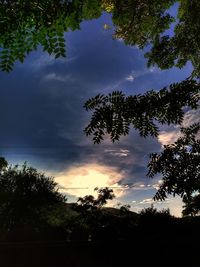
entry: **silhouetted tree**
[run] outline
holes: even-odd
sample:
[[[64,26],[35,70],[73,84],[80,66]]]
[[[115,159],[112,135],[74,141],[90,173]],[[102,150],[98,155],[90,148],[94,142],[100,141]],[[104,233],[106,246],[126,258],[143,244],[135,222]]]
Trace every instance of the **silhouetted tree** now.
[[[131,206],[127,204],[120,206],[120,211],[125,214],[128,213],[129,213]]]
[[[81,209],[87,210],[92,209],[90,210],[101,208],[106,204],[108,200],[112,200],[115,196],[112,189],[107,188],[109,187],[101,188],[99,189],[98,187],[94,189],[98,193],[97,198],[91,195],[86,195],[86,196],[82,198],[80,197],[77,202],[78,206],[82,208]]]
[[[1,172],[6,169],[6,168],[8,165],[7,161],[4,159],[6,158],[0,157],[0,172]]]
[[[183,216],[187,216],[190,215],[192,216],[199,215],[200,211],[200,194],[198,193],[197,195],[193,196],[190,197],[190,199],[186,199],[185,202],[184,208],[182,212]]]
[[[24,164],[21,168],[17,166],[8,166],[4,159],[4,167],[0,171],[0,227],[9,230],[15,228],[27,226],[38,229],[45,226],[52,225],[58,225],[59,215],[57,217],[58,210],[64,212],[64,206],[66,199],[63,195],[58,192],[58,188],[52,177],[48,177],[39,172],[35,169]]]
[[[146,208],[143,209],[140,213],[139,222],[139,226],[144,228],[151,232],[151,230],[154,230],[159,231],[160,228],[163,229],[163,226],[169,226],[172,221],[172,216],[169,209],[163,209],[159,211],[152,205],[150,207]],[[165,231],[167,230],[166,228]]]
[[[89,232],[94,240],[97,236],[97,232],[101,232],[102,235],[102,227],[105,233],[105,220],[102,209],[105,204],[106,204],[108,200],[112,200],[115,196],[112,189],[106,187],[104,188],[95,188],[95,191],[97,191],[97,197],[95,198],[94,196],[90,195],[86,195],[85,197],[81,198],[81,197],[78,199],[76,208],[75,208],[80,214],[77,218],[75,228],[74,226],[74,231],[76,234],[77,228],[79,229],[83,229],[86,233],[89,229],[88,236],[89,238]]]
[[[181,128],[182,135],[175,143],[168,145],[164,145],[164,150],[160,153],[154,153],[150,155],[150,161],[148,165],[149,169],[148,176],[153,177],[157,174],[162,174],[162,183],[155,196],[154,197],[155,200],[165,200],[168,194],[172,194],[173,196],[178,195],[182,197],[184,202],[189,204],[195,199],[199,199],[193,196],[194,193],[200,193],[200,141],[198,138],[198,134],[200,131],[200,124],[194,124],[187,128]]]
[[[85,129],[86,135],[94,135],[93,139],[94,143],[100,143],[105,134],[109,134],[111,139],[113,142],[117,140],[123,135],[129,134],[130,127],[131,125],[138,130],[141,136],[145,137],[149,135],[154,137],[158,136],[158,123],[163,124],[181,124],[183,120],[184,114],[183,108],[186,107],[193,109],[197,109],[200,98],[200,87],[199,83],[190,79],[180,82],[182,83],[173,84],[168,88],[164,88],[158,92],[153,91],[149,91],[143,95],[132,95],[127,97],[121,92],[116,91],[107,96],[100,94],[95,97],[88,100],[84,106],[87,111],[94,110],[90,123]]]
[[[81,221],[83,220],[92,227],[96,224],[96,226],[101,224],[102,212],[102,207],[106,204],[108,200],[112,200],[115,196],[112,189],[106,187],[104,188],[95,188],[95,190],[98,194],[96,198],[94,196],[90,195],[86,195],[86,196],[82,198],[80,197],[77,202],[76,210],[80,212],[80,217]]]

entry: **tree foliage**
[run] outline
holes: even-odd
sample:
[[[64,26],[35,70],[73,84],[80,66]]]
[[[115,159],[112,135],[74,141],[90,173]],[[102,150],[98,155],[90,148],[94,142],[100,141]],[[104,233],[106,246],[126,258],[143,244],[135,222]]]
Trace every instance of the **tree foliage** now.
[[[162,1],[156,0],[89,0],[65,0],[61,1],[53,0],[44,1],[38,0],[30,1],[22,0],[8,1],[2,0],[0,7],[0,46],[2,49],[0,53],[0,68],[5,71],[10,71],[15,61],[19,60],[23,62],[28,53],[42,46],[43,50],[58,57],[66,55],[64,33],[73,30],[80,29],[80,23],[85,20],[97,18],[105,11],[112,14],[113,25],[115,26],[114,38],[122,38],[127,45],[136,45],[142,48],[151,44],[151,49],[146,55],[149,61],[149,65],[156,64],[163,69],[169,68],[173,66],[183,67],[188,61],[192,62],[194,68],[194,74],[198,76],[199,70],[199,56],[200,58],[199,41],[200,23],[199,18],[200,4],[198,0],[166,0]],[[176,3],[178,4],[177,13],[173,18],[168,9]],[[174,33],[171,37],[164,32],[171,27],[171,23],[175,23]]]
[[[98,17],[101,15],[101,10],[100,1],[96,0],[91,1],[87,0],[68,0],[60,1],[54,0],[42,1],[38,0],[30,1],[23,0],[7,1],[2,0],[0,7],[0,47],[2,48],[0,52],[0,68],[4,71],[11,71],[16,60],[23,62],[25,58],[31,51],[35,50],[40,46],[42,46],[43,50],[55,56],[55,58],[61,57],[65,57],[66,53],[65,44],[64,33],[70,30],[73,31],[80,28],[81,21]]]
[[[200,23],[198,14],[200,10],[200,2],[196,0],[192,1],[188,0],[180,1],[169,0],[161,1],[155,0],[151,1],[147,0],[131,0],[125,1],[105,0],[103,5],[106,10],[111,13],[115,29],[114,37],[123,39],[126,45],[136,45],[140,48],[149,47],[149,51],[145,54],[148,60],[148,66],[155,65],[162,69],[168,69],[174,66],[181,68],[185,66],[187,62],[191,62],[194,68],[191,77],[198,77],[200,69],[199,61],[200,50],[199,41]],[[186,81],[175,85],[171,84],[170,88],[177,87],[179,94],[174,97],[174,90],[169,90],[165,96],[166,89],[159,92],[148,91],[144,96],[126,96],[121,92],[114,92],[106,96],[100,94],[86,102],[85,109],[93,111],[91,119],[89,124],[85,130],[86,135],[92,135],[94,143],[100,143],[107,132],[110,136],[112,141],[118,140],[123,135],[127,135],[131,125],[138,130],[141,136],[158,136],[158,128],[155,122],[181,124],[184,112],[183,107],[187,106],[191,108],[196,108],[199,90],[198,79],[194,81]],[[169,10],[175,3],[179,5],[173,8],[177,10],[176,17],[171,16]],[[166,34],[166,30],[170,28],[172,23],[174,28],[171,35]],[[195,105],[182,101],[184,97],[190,101],[195,102]],[[195,94],[196,100],[192,97],[195,84],[197,90]]]
[[[183,121],[184,112],[183,108],[188,107],[196,110],[198,106],[200,87],[199,83],[190,79],[169,86],[169,88],[164,88],[157,92],[152,90],[142,95],[136,95],[126,96],[121,92],[116,91],[107,96],[100,94],[95,97],[88,100],[85,105],[86,110],[94,110],[90,123],[85,129],[86,135],[94,135],[93,139],[94,143],[100,143],[106,133],[109,134],[113,142],[119,139],[121,135],[127,135],[131,125],[138,130],[141,136],[145,137],[149,135],[156,137],[158,134],[158,129],[157,122],[163,124],[179,124]]]
[[[164,227],[165,231],[169,231],[170,227],[173,223],[173,217],[170,213],[170,210],[168,209],[157,210],[152,204],[150,207],[145,208],[141,210],[139,220],[139,227],[143,230],[147,230],[148,232],[155,231],[155,234],[158,233],[163,230]]]
[[[199,193],[195,195],[190,197],[189,199],[185,200],[185,205],[182,207],[184,208],[182,212],[183,216],[187,216],[190,215],[192,216],[199,215],[200,211],[200,195]]]
[[[200,7],[200,2],[197,0],[189,1],[191,0],[167,0],[163,1],[155,0],[151,1],[147,0],[132,0],[124,1],[122,0],[114,1],[104,1],[113,8],[111,8],[113,22],[115,26],[115,32],[114,37],[123,39],[127,45],[136,45],[141,48],[151,45],[150,51],[145,54],[148,59],[148,65],[156,65],[162,69],[167,69],[176,66],[180,68],[186,65],[187,62],[192,62],[194,69],[193,74],[197,76],[200,74],[200,50],[199,43],[200,21],[199,17]],[[176,7],[174,7],[177,11],[174,17],[170,14],[169,8],[173,6],[176,2]],[[173,23],[174,29],[170,35],[166,33],[166,30],[170,28]]]
[[[112,200],[115,196],[112,189],[106,187],[104,188],[95,188],[95,191],[97,191],[97,195],[96,199],[93,195],[87,195],[83,197],[78,198],[77,204],[75,207],[75,211],[76,211],[80,214],[76,217],[76,221],[73,225],[72,230],[75,234],[75,236],[78,228],[81,232],[85,231],[86,237],[84,234],[84,238],[88,239],[88,238],[90,234],[90,238],[95,239],[94,234],[97,230],[102,228],[104,224],[104,217],[102,211],[102,207],[106,204],[108,200]]]
[[[106,204],[108,200],[112,200],[115,196],[112,189],[106,187],[104,188],[95,188],[95,191],[97,191],[98,195],[96,199],[93,195],[86,195],[86,196],[82,198],[80,197],[77,202],[79,209],[88,211],[89,210],[93,211],[97,209],[101,208]]]
[[[170,7],[176,1],[172,0],[167,0],[163,1],[155,0],[151,1],[147,0],[130,0],[126,1],[121,0],[117,1],[113,1],[114,5],[112,10],[113,16],[113,22],[116,27],[116,30],[114,36],[116,38],[120,38],[124,40],[126,44],[131,45],[137,45],[141,48],[143,48],[150,43],[151,43],[162,33],[169,28],[171,23],[175,20],[167,11]]]
[[[200,63],[199,65],[200,57],[200,48],[199,44],[200,40],[199,34],[200,30],[200,20],[199,16],[200,8],[200,2],[197,0],[189,1],[191,0],[178,1],[179,5],[177,16],[177,19],[174,31],[174,35],[172,36],[167,35],[157,36],[153,44],[152,50],[145,55],[149,60],[149,65],[158,65],[162,69],[166,69],[170,68],[174,66],[181,68],[186,65],[187,62],[192,62],[194,68],[193,75],[198,77],[200,74]]]
[[[13,228],[27,226],[39,228],[48,225],[48,220],[50,223],[51,215],[53,215],[57,208],[61,207],[66,201],[65,197],[58,192],[57,184],[53,180],[51,177],[47,177],[42,173],[39,172],[35,169],[24,164],[21,168],[17,166],[4,166],[0,171],[0,227],[9,230]]]
[[[155,196],[154,195],[154,200],[165,200],[168,194],[177,195],[181,196],[186,203],[190,203],[190,199],[191,199],[194,192],[200,193],[200,141],[199,137],[200,129],[200,124],[194,124],[187,128],[181,128],[181,132],[183,135],[174,143],[169,145],[165,145],[163,151],[160,153],[154,153],[150,155],[150,161],[148,165],[149,169],[148,174],[149,177],[153,177],[157,174],[162,174],[162,183]]]

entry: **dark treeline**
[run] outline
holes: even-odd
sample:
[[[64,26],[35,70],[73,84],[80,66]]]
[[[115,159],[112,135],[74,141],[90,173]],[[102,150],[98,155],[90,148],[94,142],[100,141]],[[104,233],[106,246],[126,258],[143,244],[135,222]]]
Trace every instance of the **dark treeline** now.
[[[80,242],[85,241],[92,242],[96,241],[125,240],[131,240],[137,236],[148,235],[160,236],[163,230],[171,235],[180,236],[197,235],[200,224],[200,216],[185,216],[182,218],[177,218],[171,215],[168,209],[159,211],[152,206],[144,209],[139,213],[132,212],[129,205],[120,206],[116,208],[105,207],[108,200],[112,200],[115,196],[112,189],[108,188],[96,188],[97,193],[97,197],[90,195],[78,199],[76,203],[67,203],[67,197],[60,193],[58,185],[52,177],[48,177],[43,173],[25,164],[22,167],[9,165],[5,159],[1,157],[0,174],[0,241],[31,241],[75,241]]]
[[[112,189],[106,188],[96,189],[98,194],[96,198],[90,195],[78,199],[77,203],[67,203],[66,197],[59,193],[58,188],[52,177],[48,177],[25,164],[21,167],[15,166],[9,166],[5,159],[1,157],[0,166],[0,255],[2,266],[11,266],[48,267],[61,265],[66,266],[119,266],[140,260],[141,264],[152,264],[157,256],[167,257],[167,261],[162,262],[162,266],[175,266],[182,263],[192,264],[196,262],[197,248],[195,244],[199,237],[200,216],[186,216],[182,218],[177,218],[171,215],[169,210],[156,210],[153,206],[143,209],[139,214],[131,211],[128,205],[117,208],[104,207],[108,200],[113,200],[114,196]],[[168,265],[170,258],[167,254],[173,255],[177,258]]]

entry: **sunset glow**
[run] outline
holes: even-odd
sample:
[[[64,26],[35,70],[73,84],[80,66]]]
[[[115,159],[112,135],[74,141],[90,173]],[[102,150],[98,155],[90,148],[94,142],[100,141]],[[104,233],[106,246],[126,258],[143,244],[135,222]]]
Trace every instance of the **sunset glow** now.
[[[116,168],[111,168],[106,166],[102,166],[97,164],[88,164],[76,167],[75,167],[58,174],[55,178],[56,182],[61,186],[61,191],[73,196],[80,197],[90,194],[95,195],[94,189],[97,187],[99,188],[106,187],[119,187],[118,183],[122,178],[122,173],[117,172]],[[115,194],[118,198],[123,195],[123,190],[121,189],[114,190]]]

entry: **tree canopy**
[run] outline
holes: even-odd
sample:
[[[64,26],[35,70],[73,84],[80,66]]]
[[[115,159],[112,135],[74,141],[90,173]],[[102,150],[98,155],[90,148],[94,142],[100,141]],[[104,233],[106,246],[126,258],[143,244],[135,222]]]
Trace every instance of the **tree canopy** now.
[[[66,56],[64,33],[68,31],[79,29],[82,21],[100,17],[103,12],[111,13],[113,24],[115,29],[114,38],[120,38],[124,40],[126,44],[139,46],[141,49],[151,44],[151,49],[146,55],[149,61],[149,65],[156,64],[163,69],[169,68],[173,66],[182,67],[189,61],[194,65],[194,73],[198,75],[199,69],[199,41],[200,23],[199,18],[200,4],[198,0],[166,0],[162,1],[156,0],[129,0],[125,1],[121,0],[67,0],[61,1],[53,0],[43,1],[39,0],[29,1],[22,0],[8,1],[2,0],[0,8],[0,47],[2,48],[0,54],[0,68],[5,71],[10,71],[17,60],[23,61],[27,54],[41,46],[44,50],[56,57]],[[174,4],[177,11],[174,17],[171,15],[169,10]],[[172,36],[166,33],[173,23],[175,24]]]
[[[154,197],[155,200],[166,200],[167,194],[180,195],[186,203],[189,202],[195,192],[200,194],[200,141],[199,137],[200,129],[200,124],[194,124],[187,128],[181,128],[182,136],[174,143],[169,145],[165,145],[163,151],[160,153],[153,153],[150,157],[150,161],[148,165],[149,169],[148,176],[153,177],[157,174],[162,174],[162,183],[159,189]]]
[[[112,200],[115,196],[112,189],[106,187],[104,188],[95,188],[95,191],[97,191],[98,195],[96,199],[93,195],[87,195],[82,198],[83,197],[78,198],[77,204],[78,204],[79,209],[86,210],[94,210],[102,208],[107,202],[108,200]]]
[[[9,166],[4,159],[1,160],[6,164],[2,165],[0,171],[0,227],[9,230],[13,228],[26,226],[40,228],[48,225],[51,217],[56,209],[64,204],[66,200],[65,196],[59,193],[57,185],[54,181],[53,178],[45,176],[44,174],[39,172],[35,169],[24,164],[21,168],[17,166]]]
[[[182,207],[184,208],[182,212],[183,216],[187,216],[190,215],[192,216],[199,215],[200,211],[200,195],[199,193],[195,195],[190,197],[190,199],[185,201],[185,205]]]

